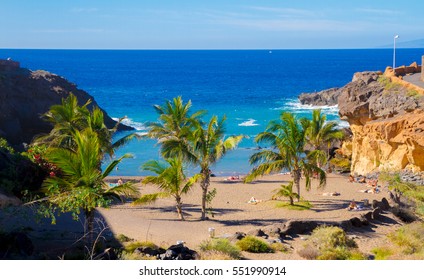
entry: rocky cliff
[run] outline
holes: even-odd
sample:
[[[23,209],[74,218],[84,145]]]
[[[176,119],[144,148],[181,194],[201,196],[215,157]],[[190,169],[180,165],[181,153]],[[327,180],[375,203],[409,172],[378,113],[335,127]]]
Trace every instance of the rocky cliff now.
[[[94,98],[84,91],[77,88],[76,85],[71,83],[62,77],[45,71],[31,71],[27,69],[19,67],[19,64],[15,65],[2,61],[9,65],[0,65],[0,137],[4,137],[11,144],[16,147],[20,146],[24,143],[30,143],[34,136],[41,133],[48,133],[51,129],[51,125],[41,119],[41,115],[48,111],[52,105],[57,104],[71,92],[77,97],[81,105],[91,98],[92,102],[90,106],[98,106]],[[105,113],[105,123],[108,127],[112,127],[117,123]],[[119,130],[131,130],[130,126],[120,125]]]
[[[377,72],[364,72],[355,74],[351,83],[342,88],[338,101],[340,117],[349,122],[353,134],[352,143],[352,173],[365,174],[375,171],[409,169],[415,172],[424,170],[424,95],[396,80],[389,70],[385,73]]]
[[[298,98],[301,104],[307,105],[318,106],[334,106],[338,104],[338,98],[341,92],[341,88],[332,88],[330,89],[324,90],[319,92],[311,93],[304,93],[300,94]]]

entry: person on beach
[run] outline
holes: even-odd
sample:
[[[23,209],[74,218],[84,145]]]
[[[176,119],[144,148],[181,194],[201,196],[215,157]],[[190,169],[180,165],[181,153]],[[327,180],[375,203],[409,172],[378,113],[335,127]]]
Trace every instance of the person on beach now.
[[[350,203],[348,207],[348,209],[349,211],[358,209],[358,206],[354,199],[350,202]]]
[[[117,182],[117,184],[118,186],[123,184],[123,182],[121,178],[119,178]]]

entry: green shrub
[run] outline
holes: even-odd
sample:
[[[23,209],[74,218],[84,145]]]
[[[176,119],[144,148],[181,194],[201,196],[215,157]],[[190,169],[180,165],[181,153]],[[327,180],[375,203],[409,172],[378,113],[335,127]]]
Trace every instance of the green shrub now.
[[[409,97],[415,97],[415,98],[419,97],[420,93],[419,95],[418,91],[411,89],[409,90],[408,90],[406,95]]]
[[[303,249],[299,250],[299,255],[307,259],[331,260],[360,259],[365,259],[364,255],[358,251],[354,250],[357,246],[354,240],[348,237],[344,231],[341,228],[332,226],[327,227],[319,227],[314,230],[308,240],[307,240]]]
[[[375,255],[375,259],[378,260],[385,260],[392,255],[393,255],[394,252],[390,249],[385,247],[382,247],[378,248],[373,248],[371,252]]]
[[[2,150],[11,154],[14,154],[15,152],[14,150],[5,139],[0,137],[0,151]]]
[[[276,243],[272,243],[270,246],[272,250],[272,251],[277,252],[281,252],[285,253],[289,250],[287,246],[282,243],[278,242],[274,242]]]
[[[199,246],[201,251],[206,252],[217,252],[228,255],[231,259],[239,259],[241,258],[241,254],[239,248],[233,245],[228,239],[222,238],[215,238],[217,239],[212,239],[204,241]],[[209,253],[209,255],[214,255],[210,253]],[[216,253],[215,255],[220,255]]]
[[[416,222],[403,226],[394,232],[389,234],[388,236],[391,241],[401,248],[404,254],[411,255],[415,254],[422,255],[424,254],[424,222]]]
[[[349,159],[345,158],[332,158],[330,161],[330,163],[333,167],[336,170],[342,172],[349,172],[351,167],[351,162]]]
[[[273,251],[269,244],[262,240],[256,237],[252,236],[247,236],[242,239],[236,242],[236,245],[243,251],[245,251],[255,253],[266,253],[273,252]]]

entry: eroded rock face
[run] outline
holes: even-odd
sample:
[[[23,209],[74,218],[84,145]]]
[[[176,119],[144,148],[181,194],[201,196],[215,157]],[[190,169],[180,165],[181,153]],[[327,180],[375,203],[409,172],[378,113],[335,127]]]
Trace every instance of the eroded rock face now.
[[[338,104],[338,98],[341,92],[341,88],[330,88],[332,89],[324,90],[319,92],[311,93],[304,93],[300,94],[298,98],[301,104],[315,106],[334,106]]]
[[[375,171],[410,169],[416,171],[424,171],[424,99],[423,95],[410,94],[409,90],[401,85],[393,86],[388,86],[377,79],[383,74],[379,72],[363,72],[355,74],[352,82],[344,87],[339,98],[339,114],[341,118],[349,122],[353,134],[352,143],[352,173],[365,174]]]
[[[77,88],[76,85],[71,83],[62,77],[45,71],[33,71],[23,68],[6,69],[0,68],[0,137],[6,138],[13,146],[18,147],[23,143],[30,143],[34,136],[41,133],[48,133],[51,129],[51,125],[41,119],[41,115],[48,111],[52,105],[61,103],[62,98],[66,98],[71,92],[77,97],[81,105],[91,98],[92,102],[90,106],[98,106],[94,98],[84,91]],[[105,123],[108,127],[112,127],[117,123],[105,113]],[[130,128],[121,124],[120,129],[125,130]]]

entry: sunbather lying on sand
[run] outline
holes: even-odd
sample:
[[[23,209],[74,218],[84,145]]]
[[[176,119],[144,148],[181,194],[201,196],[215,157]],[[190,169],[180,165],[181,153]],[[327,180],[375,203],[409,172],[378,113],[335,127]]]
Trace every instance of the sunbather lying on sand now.
[[[251,204],[255,204],[261,202],[262,202],[262,200],[258,200],[254,197],[250,197],[252,198],[247,202]]]
[[[369,189],[361,190],[358,191],[360,192],[367,193],[371,193],[375,194],[380,192],[380,188],[378,185],[377,187],[373,187]]]
[[[340,193],[336,192],[326,192],[328,193],[324,193],[321,195],[326,196],[340,196]]]

